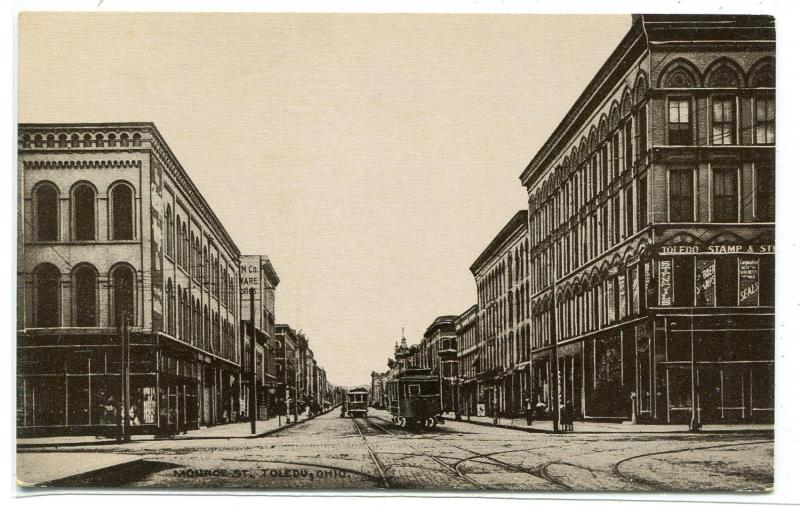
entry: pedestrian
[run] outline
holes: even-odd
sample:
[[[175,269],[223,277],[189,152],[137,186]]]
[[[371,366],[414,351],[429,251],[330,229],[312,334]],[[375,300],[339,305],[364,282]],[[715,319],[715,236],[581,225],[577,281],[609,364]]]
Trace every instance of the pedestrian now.
[[[496,425],[498,424],[499,412],[499,403],[497,398],[495,397],[493,400],[493,424]]]
[[[574,431],[573,420],[574,422],[574,408],[571,401],[567,401],[564,410],[564,421],[565,427],[567,431]]]
[[[345,404],[342,404],[341,407],[340,418],[344,418],[346,414],[346,408]]]
[[[536,419],[541,420],[545,418],[546,405],[540,400],[537,403],[535,408],[536,412]]]
[[[531,399],[526,398],[525,401],[525,416],[528,427],[532,425],[533,417],[533,406],[530,400]]]

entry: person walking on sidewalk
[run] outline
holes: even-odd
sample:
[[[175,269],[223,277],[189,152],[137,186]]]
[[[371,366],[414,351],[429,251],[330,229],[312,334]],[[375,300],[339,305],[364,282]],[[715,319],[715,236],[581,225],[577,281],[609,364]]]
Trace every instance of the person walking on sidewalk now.
[[[564,430],[569,431],[574,431],[573,421],[574,419],[574,408],[571,401],[567,401],[564,407],[564,415],[563,420]]]
[[[525,406],[525,414],[526,422],[528,426],[531,426],[533,419],[533,406],[530,400],[531,399],[526,398],[524,406]]]
[[[492,409],[493,415],[493,424],[496,425],[498,424],[499,412],[499,403],[497,398],[496,395],[493,399],[493,405]]]

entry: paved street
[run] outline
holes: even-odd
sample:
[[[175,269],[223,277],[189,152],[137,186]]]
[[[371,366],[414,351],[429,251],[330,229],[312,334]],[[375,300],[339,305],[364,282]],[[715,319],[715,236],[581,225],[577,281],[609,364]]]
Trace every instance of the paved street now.
[[[57,475],[47,469],[69,467],[89,455],[96,460],[100,454],[109,467],[50,482],[58,486],[83,486],[293,488],[361,488],[492,489],[547,491],[582,490],[765,490],[772,486],[773,439],[769,433],[691,434],[537,434],[451,421],[432,432],[412,433],[391,425],[387,412],[371,412],[368,419],[341,419],[336,411],[260,439],[209,439],[135,442],[124,445],[84,446],[22,450],[18,453],[18,479],[28,483],[42,483]]]

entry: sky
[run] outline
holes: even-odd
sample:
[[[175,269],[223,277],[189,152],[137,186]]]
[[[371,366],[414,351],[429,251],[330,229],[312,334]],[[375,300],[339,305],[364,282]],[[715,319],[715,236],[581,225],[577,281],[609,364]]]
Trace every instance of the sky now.
[[[526,192],[519,180],[520,174],[630,27],[631,16],[532,15],[268,14],[25,13],[19,18],[18,115],[19,122],[154,122],[243,254],[268,254],[281,280],[276,297],[276,321],[303,331],[332,384],[349,386],[369,383],[371,371],[384,371],[402,328],[410,345],[419,341],[428,325],[439,315],[458,315],[476,302],[476,287],[469,266],[517,210],[527,208]]]

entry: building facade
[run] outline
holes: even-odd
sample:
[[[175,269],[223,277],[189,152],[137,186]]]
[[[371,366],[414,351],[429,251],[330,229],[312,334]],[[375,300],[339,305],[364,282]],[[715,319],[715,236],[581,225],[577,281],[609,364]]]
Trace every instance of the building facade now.
[[[276,327],[276,337],[279,344],[276,356],[276,368],[279,383],[277,397],[283,400],[284,408],[283,413],[287,415],[294,415],[295,402],[297,398],[297,368],[296,364],[297,344],[297,333],[288,325],[279,323]]]
[[[436,317],[426,330],[422,339],[420,351],[424,361],[422,368],[431,368],[431,374],[439,377],[440,394],[442,410],[448,412],[454,411],[457,403],[457,391],[458,371],[456,330],[455,325],[458,317],[450,315]]]
[[[122,430],[138,433],[185,430],[223,421],[238,410],[239,350],[239,250],[155,127],[149,123],[118,124],[19,124],[18,149],[18,201],[17,424],[19,434],[112,434]]]
[[[534,397],[550,405],[552,343],[557,341],[558,404],[570,402],[584,419],[631,419],[686,423],[694,414],[703,422],[767,421],[773,419],[774,359],[774,182],[775,102],[774,19],[761,16],[692,16],[636,15],[633,26],[520,177],[529,195],[533,384]]]
[[[243,255],[241,259],[240,272],[240,290],[242,329],[242,348],[244,352],[242,366],[242,387],[241,391],[242,415],[249,418],[249,391],[251,387],[252,355],[252,342],[255,341],[256,395],[256,419],[265,420],[277,414],[277,404],[276,397],[277,389],[275,319],[275,293],[280,280],[267,256],[263,255]],[[255,335],[251,332],[250,328],[255,328]],[[251,314],[251,306],[255,309]]]
[[[524,209],[515,214],[470,267],[477,286],[477,317],[479,350],[478,393],[479,404],[483,404],[487,414],[496,408],[508,415],[516,414],[522,410],[524,401],[531,394],[530,355],[531,318],[529,301],[530,287],[528,213]]]
[[[477,409],[479,397],[477,390],[477,372],[479,364],[479,351],[477,305],[473,305],[459,316],[456,322],[456,327],[458,374],[457,380],[458,394],[458,412],[462,414],[477,415]]]

